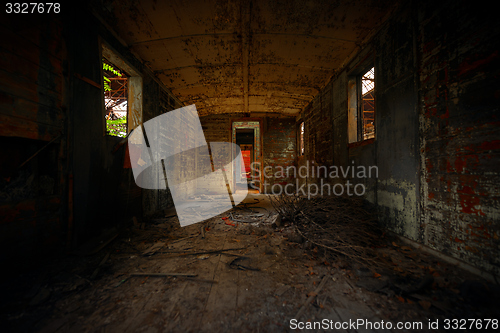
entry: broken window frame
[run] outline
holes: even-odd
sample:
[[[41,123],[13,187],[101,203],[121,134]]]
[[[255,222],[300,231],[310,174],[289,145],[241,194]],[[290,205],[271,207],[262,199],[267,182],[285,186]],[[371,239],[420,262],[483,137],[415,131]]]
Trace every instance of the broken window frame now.
[[[374,140],[376,136],[376,123],[375,125],[376,113],[375,102],[376,98],[375,75],[376,70],[372,63],[370,65],[361,67],[363,70],[356,71],[349,76],[348,81],[348,140],[349,144],[359,142],[369,142]],[[370,90],[363,94],[363,80],[373,80],[373,89]],[[366,120],[365,113],[373,113],[371,131],[367,131],[368,126],[365,125]],[[365,110],[364,108],[368,100],[372,101],[371,108],[374,110]],[[371,71],[373,71],[373,78],[365,78],[366,74]],[[369,94],[371,94],[368,99],[365,97]]]
[[[128,101],[128,96],[129,76],[125,71],[118,67],[106,57],[102,57],[103,69],[102,68],[103,76],[104,108],[106,122],[106,135],[120,137],[125,137],[128,133],[128,116],[129,112]],[[108,113],[108,108],[111,103],[111,109],[114,115],[113,108],[118,107],[124,103],[127,103],[125,113],[126,120],[124,133],[120,135],[121,132],[117,134],[114,134],[108,131],[108,122],[110,119],[106,118],[110,113]],[[108,77],[110,73],[117,75],[114,77]],[[111,86],[118,87],[117,89],[111,89]],[[119,116],[116,120],[123,118]],[[104,69],[106,64],[108,68]],[[107,98],[109,102],[105,102]],[[107,85],[105,81],[109,82]],[[105,88],[109,86],[108,90]],[[107,71],[108,75],[105,75]]]
[[[358,124],[359,128],[358,133],[358,141],[362,141],[376,138],[375,137],[375,68],[371,67],[368,71],[358,77]],[[365,86],[371,84],[368,82],[372,82],[372,88],[364,93],[363,91]],[[373,120],[371,126],[372,130],[371,131],[367,129],[367,124],[369,120]],[[367,114],[372,112],[373,116],[368,120]],[[371,104],[369,107],[371,110],[366,109],[367,104]]]
[[[128,91],[127,108],[127,135],[134,129],[143,123],[143,99],[142,95],[143,87],[143,79],[138,70],[133,67],[108,44],[103,40],[101,38],[101,59],[105,58],[128,74],[128,78],[127,87]],[[102,81],[102,88],[103,92],[102,96],[103,116],[104,134],[106,134],[106,124],[104,102],[104,84]],[[101,65],[101,72],[102,70],[102,63]],[[102,72],[101,73],[101,77],[103,77]]]

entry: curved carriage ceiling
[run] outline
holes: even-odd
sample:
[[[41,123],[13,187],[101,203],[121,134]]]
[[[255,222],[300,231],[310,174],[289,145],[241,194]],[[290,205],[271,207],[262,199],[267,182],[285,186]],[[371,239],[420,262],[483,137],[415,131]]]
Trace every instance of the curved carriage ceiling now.
[[[336,71],[341,68],[364,40],[381,25],[395,5],[395,1],[354,1],[260,0],[152,1],[121,0],[117,1],[104,1],[103,15],[108,23],[135,54],[141,58],[184,105],[195,104],[201,115],[242,112],[247,113],[277,113],[287,115],[295,115],[310,102]]]

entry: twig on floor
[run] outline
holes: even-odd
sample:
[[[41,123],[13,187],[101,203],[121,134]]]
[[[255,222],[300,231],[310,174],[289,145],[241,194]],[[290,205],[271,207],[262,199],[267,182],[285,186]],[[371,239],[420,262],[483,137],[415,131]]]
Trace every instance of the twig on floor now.
[[[108,252],[101,261],[96,268],[90,278],[90,280],[94,280],[97,275],[100,268],[108,259],[110,255],[110,252]]]
[[[250,258],[242,256],[240,257],[238,257],[233,260],[228,264],[230,268],[234,269],[243,270],[260,271],[260,269],[242,265],[237,263],[238,261],[248,259]]]
[[[166,245],[165,244],[164,242],[157,242],[147,249],[141,254],[144,256],[149,256],[153,255],[159,250]]]
[[[130,275],[131,277],[135,276],[139,276],[158,277],[165,277],[169,276],[184,277],[196,277],[197,275],[198,274],[174,273],[146,273],[140,272],[138,273],[131,273]]]
[[[326,283],[328,279],[328,276],[324,276],[317,288],[313,293],[314,294],[310,295],[306,301],[299,310],[294,318],[296,318],[298,320],[300,319],[307,307],[320,292],[322,290]]]
[[[193,255],[208,254],[212,254],[221,253],[226,251],[239,250],[246,249],[246,247],[242,247],[240,248],[235,248],[216,250],[203,251],[195,252],[187,252],[183,251],[179,253],[180,252],[170,252],[166,251],[162,252],[157,252],[160,253],[165,254],[174,253],[178,253],[167,258],[174,257],[184,256]]]
[[[182,238],[177,239],[170,242],[167,244],[172,244],[178,242],[188,239],[195,237],[196,237],[200,234],[197,234],[193,235]]]
[[[123,279],[114,286],[115,288],[120,286],[122,284],[126,282],[129,278],[130,277],[125,277],[127,278]]]
[[[218,281],[206,279],[202,279],[187,277],[183,277],[187,280],[199,282],[214,283],[218,283]]]

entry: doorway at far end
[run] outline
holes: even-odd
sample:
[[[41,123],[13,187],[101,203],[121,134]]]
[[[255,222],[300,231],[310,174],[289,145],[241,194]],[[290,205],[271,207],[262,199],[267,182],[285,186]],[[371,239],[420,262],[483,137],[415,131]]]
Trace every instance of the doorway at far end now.
[[[255,160],[254,151],[255,133],[254,129],[244,128],[242,129],[236,129],[236,143],[240,148],[243,160],[243,164],[239,168],[240,176],[241,174],[240,180],[236,182],[236,189],[242,189],[247,188],[250,193],[259,193],[258,190],[251,186],[252,178],[252,172],[251,165]]]

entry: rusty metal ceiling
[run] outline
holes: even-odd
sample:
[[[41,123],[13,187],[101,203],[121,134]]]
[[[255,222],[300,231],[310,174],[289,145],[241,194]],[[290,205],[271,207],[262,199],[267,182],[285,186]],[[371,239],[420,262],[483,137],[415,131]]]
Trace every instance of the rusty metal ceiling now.
[[[394,6],[394,1],[374,1],[260,0],[152,1],[121,0],[117,1],[105,1],[100,10],[109,25],[150,68],[158,77],[185,105],[195,103],[200,115],[241,112],[254,114],[267,112],[294,115],[310,102],[331,77],[347,60],[359,46],[383,21]]]

